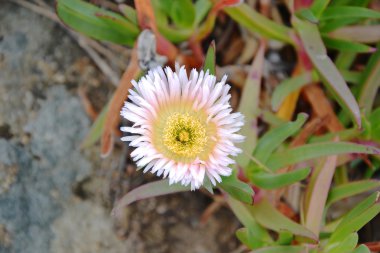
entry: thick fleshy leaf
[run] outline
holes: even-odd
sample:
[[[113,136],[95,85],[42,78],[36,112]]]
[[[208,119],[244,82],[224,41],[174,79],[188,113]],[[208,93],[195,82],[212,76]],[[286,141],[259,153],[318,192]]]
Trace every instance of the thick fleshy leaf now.
[[[340,19],[351,18],[372,18],[379,19],[380,17],[380,12],[366,8],[362,7],[346,6],[339,6],[334,7],[328,7],[323,13],[321,17],[322,20]]]
[[[330,1],[331,0],[314,0],[312,4],[310,8],[310,9],[316,17],[317,18],[319,18],[322,14],[326,8]]]
[[[380,42],[377,47],[377,52],[372,55],[365,69],[362,77],[361,86],[362,88],[359,97],[359,105],[364,108],[365,112],[368,114],[371,112],[375,99],[377,92],[380,87]]]
[[[244,169],[249,165],[250,159],[247,155],[252,153],[256,145],[257,139],[257,120],[259,111],[260,88],[263,71],[264,62],[265,44],[262,40],[251,67],[251,69],[246,79],[239,106],[238,111],[244,115],[244,119],[245,123],[240,132],[241,135],[245,136],[244,142],[238,144],[237,147],[242,149],[243,152],[236,157],[236,161],[239,166]]]
[[[303,224],[315,234],[319,235],[323,217],[324,209],[328,195],[331,184],[334,174],[337,162],[337,156],[333,155],[326,158],[327,159],[314,170],[306,191],[303,201],[304,201],[303,206],[304,216]]]
[[[281,25],[269,19],[252,8],[245,3],[235,7],[225,8],[224,10],[228,15],[238,23],[243,26],[244,26],[252,32],[256,33],[256,32],[267,38],[271,38],[286,42],[291,44],[295,44],[294,43],[290,36],[291,29]]]
[[[342,241],[346,237],[352,233],[359,230],[361,228],[377,215],[380,213],[380,204],[379,202],[380,192],[375,192],[356,206],[348,213],[344,217],[334,232],[331,236],[328,242],[328,246],[333,245]]]
[[[136,10],[132,7],[128,5],[124,4],[120,4],[119,7],[120,10],[125,17],[134,24],[137,25],[138,25],[137,15]]]
[[[197,0],[195,4],[195,25],[196,25],[200,24],[203,19],[204,19],[211,8],[212,6],[212,2],[209,0]]]
[[[193,4],[191,0],[173,0],[175,1],[170,1],[170,6],[166,6],[170,9],[170,15],[175,24],[179,27],[186,28],[188,28],[192,26],[195,20],[195,9]]]
[[[292,184],[305,179],[310,173],[310,168],[299,169],[293,170],[289,172],[277,174],[271,173],[264,171],[251,170],[251,169],[247,170],[247,176],[252,183],[257,186],[263,189],[267,189],[269,190],[281,188]]]
[[[367,43],[378,43],[380,40],[380,24],[376,24],[378,25],[355,25],[343,27],[334,31],[328,34],[333,38],[342,39],[354,42]]]
[[[357,84],[359,84],[362,79],[362,72],[358,71],[356,71],[342,70],[344,69],[340,70],[341,73],[346,82]]]
[[[255,239],[254,236],[255,236],[252,231],[247,228],[241,228],[236,231],[236,237],[245,245],[250,249],[254,249],[256,245]]]
[[[371,113],[369,117],[370,127],[370,132],[369,137],[370,135],[372,139],[378,142],[380,142],[380,107],[379,107]]]
[[[248,205],[244,204],[239,201],[233,198],[228,197],[227,202],[230,207],[234,213],[241,223],[247,228],[249,228],[250,232],[253,236],[251,239],[252,245],[250,245],[254,248],[260,248],[268,245],[272,243],[272,239],[267,230],[257,223],[250,210]]]
[[[222,178],[222,181],[218,186],[228,193],[233,197],[236,199],[246,203],[251,204],[253,203],[253,200],[254,192],[251,186],[241,181],[234,174],[230,176]]]
[[[210,74],[215,75],[216,75],[216,68],[215,51],[215,43],[216,42],[212,41],[208,48],[204,64],[203,69],[205,71],[207,71],[208,70]]]
[[[371,253],[371,252],[367,246],[362,244],[360,245],[355,249],[350,253]]]
[[[358,234],[356,233],[352,233],[348,235],[340,241],[334,244],[328,245],[325,250],[326,252],[331,253],[336,253],[351,252],[356,246],[358,242]]]
[[[331,155],[348,154],[352,153],[363,154],[380,154],[380,150],[372,146],[368,146],[347,142],[324,142],[320,143],[308,144],[288,149],[275,153],[270,156],[266,165],[271,169],[274,170],[301,162],[317,158]]]
[[[327,48],[334,49],[341,51],[347,52],[366,53],[370,53],[376,51],[376,49],[367,45],[359,43],[341,39],[333,38],[326,36],[322,36],[325,44]]]
[[[360,180],[362,181],[351,182],[346,184],[340,185],[333,187],[329,193],[326,206],[328,207],[329,206],[338,201],[369,191],[380,187],[380,181],[376,180]]]
[[[265,164],[274,150],[278,147],[288,138],[297,132],[302,126],[308,118],[307,114],[299,113],[295,122],[288,122],[266,133],[259,141],[253,155],[260,161]]]
[[[139,32],[139,30],[137,26],[122,16],[113,12],[104,10],[96,6],[80,0],[58,0],[56,7],[57,13],[60,19],[66,24],[75,30],[93,38],[131,46],[134,42]]]
[[[313,74],[309,72],[306,72],[302,74],[297,76],[292,77],[283,81],[278,85],[276,87],[272,95],[271,101],[272,109],[276,111],[277,111],[286,98],[287,97],[293,92],[312,82],[312,81],[316,81],[318,80],[318,76]]]
[[[308,21],[312,23],[316,23],[317,24],[319,20],[318,19],[310,9],[301,9],[294,14],[301,19],[307,20]]]
[[[310,239],[314,241],[318,239],[316,235],[312,232],[303,226],[291,220],[285,216],[277,210],[264,198],[262,201],[249,208],[250,208],[253,215],[258,223],[264,227],[272,230],[277,232],[284,231],[288,231],[298,236]]]
[[[180,192],[187,191],[191,190],[189,186],[185,186],[178,184],[169,185],[169,179],[165,179],[145,184],[136,188],[129,192],[119,200],[112,212],[112,213],[117,215],[118,210],[131,204],[136,201],[148,198],[164,195]]]
[[[360,129],[361,123],[361,119],[359,107],[355,99],[343,78],[332,61],[328,56],[317,26],[309,22],[300,20],[296,17],[293,17],[293,23],[297,30],[307,53],[313,64],[318,71],[327,87],[335,97],[338,102],[343,108],[346,111],[350,114],[352,119]]]

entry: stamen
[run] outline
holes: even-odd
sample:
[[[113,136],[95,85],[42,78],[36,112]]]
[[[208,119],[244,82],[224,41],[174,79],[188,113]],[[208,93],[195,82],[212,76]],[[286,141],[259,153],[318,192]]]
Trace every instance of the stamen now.
[[[206,128],[199,119],[195,117],[188,114],[183,114],[175,113],[168,117],[165,126],[163,130],[163,136],[164,144],[169,150],[178,155],[188,158],[195,157],[204,150],[205,144],[207,143]]]

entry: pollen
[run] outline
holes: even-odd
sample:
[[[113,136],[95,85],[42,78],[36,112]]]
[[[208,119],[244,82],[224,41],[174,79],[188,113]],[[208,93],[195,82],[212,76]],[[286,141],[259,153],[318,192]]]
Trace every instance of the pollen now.
[[[206,128],[198,118],[194,116],[187,114],[183,114],[175,113],[168,117],[165,126],[163,130],[163,142],[167,149],[176,154],[185,158],[191,158],[195,157],[203,151],[207,142]]]

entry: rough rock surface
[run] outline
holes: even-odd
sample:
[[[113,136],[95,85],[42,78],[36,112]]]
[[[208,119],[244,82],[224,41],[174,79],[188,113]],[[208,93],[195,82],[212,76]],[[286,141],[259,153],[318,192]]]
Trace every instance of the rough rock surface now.
[[[17,5],[2,0],[0,11],[0,253],[97,253],[110,252],[165,253],[169,252],[197,253],[230,252],[238,246],[233,233],[239,225],[229,212],[223,208],[210,218],[206,225],[200,225],[200,216],[211,200],[199,193],[186,193],[138,202],[126,210],[124,223],[114,226],[110,213],[113,202],[127,190],[142,183],[146,178],[129,166],[119,166],[125,152],[117,148],[113,156],[105,160],[100,160],[97,147],[87,150],[81,150],[80,145],[91,124],[82,106],[77,89],[84,87],[92,91],[89,98],[98,109],[105,104],[112,91],[111,87],[76,44],[58,25]]]

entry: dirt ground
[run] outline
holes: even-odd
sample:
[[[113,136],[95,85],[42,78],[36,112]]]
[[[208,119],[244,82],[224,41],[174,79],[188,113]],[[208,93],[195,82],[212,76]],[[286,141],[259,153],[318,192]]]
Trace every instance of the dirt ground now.
[[[134,204],[126,210],[125,220],[115,224],[110,215],[113,203],[128,190],[150,179],[125,166],[127,147],[120,144],[109,158],[102,160],[98,154],[98,146],[83,150],[79,147],[92,123],[84,110],[79,92],[84,90],[96,109],[100,109],[110,97],[114,89],[72,38],[58,25],[47,19],[14,4],[1,0],[0,5],[0,253],[79,253],[126,252],[147,253],[172,252],[195,253],[233,252],[238,246],[234,233],[240,224],[226,208],[220,210],[204,225],[200,225],[200,216],[210,202],[209,198],[198,192],[186,193],[146,200]]]

